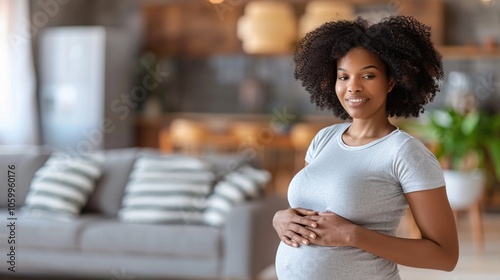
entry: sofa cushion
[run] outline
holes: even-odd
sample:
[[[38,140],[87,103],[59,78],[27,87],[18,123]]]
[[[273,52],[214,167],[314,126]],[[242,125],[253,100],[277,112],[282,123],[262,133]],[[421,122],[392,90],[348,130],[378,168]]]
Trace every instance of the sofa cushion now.
[[[94,223],[86,227],[81,234],[81,247],[84,252],[104,252],[130,254],[147,254],[182,257],[210,258],[219,256],[221,247],[220,240],[220,230],[209,227],[196,225],[170,225],[148,224],[131,224],[123,223],[117,220],[108,220]]]
[[[228,174],[232,172],[238,168],[246,164],[256,165],[258,164],[255,159],[250,156],[243,154],[218,154],[214,155],[205,155],[198,158],[212,165],[212,167],[216,176],[216,181],[221,179]]]
[[[205,200],[215,177],[210,165],[199,159],[193,157],[178,155],[169,155],[165,156],[142,156],[136,162],[130,176],[130,180],[127,184],[122,203],[123,207],[118,214],[120,220],[127,222],[152,223],[202,223],[203,217],[202,213],[205,205]]]
[[[30,186],[30,190],[24,203],[23,208],[28,215],[41,215],[45,218],[64,219],[69,218],[73,218],[79,215],[81,210],[87,201],[94,188],[96,180],[100,177],[103,158],[101,154],[66,154],[58,153],[52,155],[40,169],[35,174]]]
[[[89,199],[88,203],[83,210],[86,212],[96,212],[104,214],[108,216],[115,216],[120,208],[124,190],[134,163],[137,157],[141,154],[145,153],[147,154],[154,153],[155,150],[136,148],[126,148],[122,149],[105,150],[105,160],[102,167],[103,173]]]
[[[83,215],[74,220],[66,222],[51,220],[42,220],[29,217],[24,217],[21,212],[16,222],[16,227],[15,231],[16,235],[16,244],[23,248],[54,249],[79,249],[79,238],[83,228],[88,224],[92,222],[100,219],[100,217],[96,215]],[[7,210],[4,208],[0,208],[0,219],[3,221],[7,221]],[[6,245],[5,243],[0,242],[0,246]],[[0,247],[0,251],[5,252],[1,247]]]
[[[254,199],[262,195],[266,186],[272,177],[269,172],[265,170],[255,168],[249,165],[243,165],[243,166],[230,173],[217,183],[212,194],[208,197],[206,207],[204,211],[204,222],[209,225],[216,226],[220,226],[224,224],[227,215],[235,204]]]
[[[7,183],[2,174],[7,174],[9,165],[15,166],[14,173],[15,171],[15,188],[16,202],[17,206],[22,205],[28,192],[31,181],[35,173],[45,162],[49,157],[51,153],[51,149],[43,146],[0,146],[0,171],[2,175],[2,180],[1,184]],[[0,187],[0,207],[7,207],[7,203],[8,187]]]

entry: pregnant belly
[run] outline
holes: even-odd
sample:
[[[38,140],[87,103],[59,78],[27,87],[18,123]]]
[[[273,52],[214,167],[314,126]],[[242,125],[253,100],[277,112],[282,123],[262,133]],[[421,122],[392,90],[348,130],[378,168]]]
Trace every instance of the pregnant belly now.
[[[393,263],[359,249],[351,247],[325,247],[312,245],[295,248],[288,246],[282,242],[278,249],[275,262],[278,279],[283,280],[304,280],[308,279],[323,280],[341,280],[372,279],[399,280],[397,266]]]

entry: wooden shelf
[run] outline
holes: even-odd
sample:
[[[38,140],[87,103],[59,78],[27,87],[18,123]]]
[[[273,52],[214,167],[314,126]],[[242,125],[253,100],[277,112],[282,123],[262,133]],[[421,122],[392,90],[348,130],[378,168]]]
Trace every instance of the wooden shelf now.
[[[474,59],[483,59],[500,58],[500,48],[496,48],[491,50],[487,50],[479,46],[438,46],[437,49],[442,55],[444,59],[455,59],[459,60]]]
[[[229,6],[230,12],[226,12],[222,15],[218,16],[217,11],[212,4],[207,1],[185,1],[173,3],[152,3],[144,6],[143,11],[143,15],[145,23],[145,42],[147,49],[161,56],[177,56],[200,57],[207,57],[218,54],[236,53],[241,52],[241,43],[236,34],[237,21],[243,12],[243,8],[241,5]]]

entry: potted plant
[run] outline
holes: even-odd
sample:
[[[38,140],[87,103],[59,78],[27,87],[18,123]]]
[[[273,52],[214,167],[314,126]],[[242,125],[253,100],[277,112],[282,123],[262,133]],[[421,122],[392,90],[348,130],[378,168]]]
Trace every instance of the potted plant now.
[[[468,112],[461,112],[453,108],[448,108],[429,112],[427,122],[418,126],[420,133],[440,162],[444,170],[448,197],[452,208],[456,210],[467,208],[481,197],[486,182],[497,182],[500,178],[500,114],[489,114],[483,111],[475,110]]]

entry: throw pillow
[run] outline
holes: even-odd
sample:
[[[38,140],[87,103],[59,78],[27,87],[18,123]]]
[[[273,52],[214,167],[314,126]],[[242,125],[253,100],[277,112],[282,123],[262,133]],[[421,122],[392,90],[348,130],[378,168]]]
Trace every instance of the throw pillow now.
[[[206,208],[204,212],[204,222],[209,225],[214,226],[220,226],[224,224],[227,215],[233,207],[235,205],[244,201],[251,200],[263,195],[265,187],[272,177],[269,172],[265,170],[255,168],[249,165],[245,165],[241,167],[225,176],[222,180],[218,182],[214,188],[213,192],[208,198]]]
[[[121,208],[118,215],[123,222],[144,223],[162,223],[201,224],[203,220],[203,210],[205,206],[206,197],[214,180],[214,174],[209,164],[195,157],[176,155],[169,155],[165,156],[142,156],[135,163],[126,186]]]
[[[34,175],[26,199],[22,208],[26,216],[39,217],[54,219],[70,219],[79,215],[81,210],[86,203],[95,186],[96,181],[102,175],[101,166],[104,160],[103,154],[89,154],[75,155],[58,153],[54,153]]]

